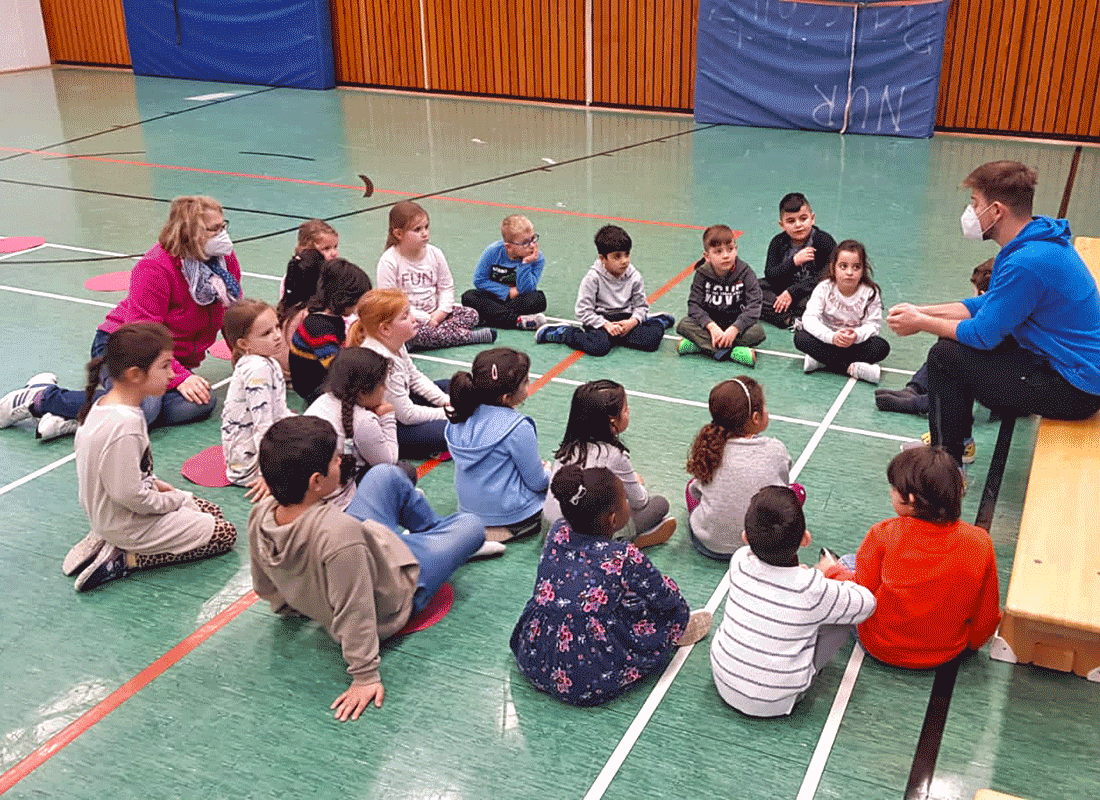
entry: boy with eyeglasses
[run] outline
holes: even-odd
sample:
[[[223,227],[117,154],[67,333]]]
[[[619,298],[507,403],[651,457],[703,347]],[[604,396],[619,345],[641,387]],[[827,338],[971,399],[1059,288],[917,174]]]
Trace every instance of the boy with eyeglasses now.
[[[538,237],[530,220],[521,215],[515,214],[504,218],[501,228],[502,239],[488,246],[483,252],[475,269],[474,288],[462,294],[462,305],[477,310],[482,325],[494,328],[533,330],[546,323],[544,312],[547,306],[545,294],[536,287],[545,266],[545,259],[538,247]]]

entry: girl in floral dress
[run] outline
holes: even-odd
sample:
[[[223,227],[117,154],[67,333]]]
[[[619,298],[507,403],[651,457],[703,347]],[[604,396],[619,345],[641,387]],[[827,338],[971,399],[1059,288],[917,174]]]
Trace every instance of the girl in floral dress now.
[[[510,644],[520,672],[538,689],[572,705],[595,706],[615,698],[663,664],[674,647],[696,643],[710,630],[711,614],[705,610],[692,613],[674,581],[662,575],[635,545],[610,538],[630,520],[630,510],[621,481],[606,467],[582,469],[574,464],[562,467],[553,478],[551,491],[560,503],[563,517],[552,526],[541,556],[533,594],[513,631]]]

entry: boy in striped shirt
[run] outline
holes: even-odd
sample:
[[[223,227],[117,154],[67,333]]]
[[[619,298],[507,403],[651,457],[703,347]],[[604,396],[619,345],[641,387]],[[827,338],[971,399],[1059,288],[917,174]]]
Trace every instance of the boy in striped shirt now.
[[[789,714],[817,674],[854,632],[854,625],[868,618],[876,608],[873,593],[854,582],[827,579],[820,571],[799,564],[798,549],[811,543],[801,506],[794,492],[786,486],[769,486],[760,490],[752,499],[745,518],[744,546],[732,555],[728,574],[729,588],[723,617],[711,647],[711,666],[717,690],[725,702],[749,716],[771,717]]]

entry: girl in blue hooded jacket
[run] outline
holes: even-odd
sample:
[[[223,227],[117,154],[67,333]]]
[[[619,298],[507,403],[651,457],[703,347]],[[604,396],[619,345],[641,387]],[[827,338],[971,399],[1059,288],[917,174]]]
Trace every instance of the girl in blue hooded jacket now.
[[[550,467],[539,458],[535,421],[515,410],[528,396],[530,358],[526,354],[509,348],[501,347],[483,351],[475,359],[469,372],[455,372],[449,387],[451,405],[444,437],[455,464],[455,485],[460,511],[478,515],[486,526],[486,539],[493,541],[507,541],[532,535],[541,529],[541,511],[549,484]]]

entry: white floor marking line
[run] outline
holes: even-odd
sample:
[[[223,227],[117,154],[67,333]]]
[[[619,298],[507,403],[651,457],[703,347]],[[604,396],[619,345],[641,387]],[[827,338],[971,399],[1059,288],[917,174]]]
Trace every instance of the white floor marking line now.
[[[836,695],[796,798],[796,800],[811,800],[815,795],[821,778],[849,701],[864,658],[864,650],[857,641],[854,646]]]
[[[43,244],[22,250],[0,255],[0,261],[34,252],[34,251],[42,249],[47,245]]]
[[[0,496],[1,496],[71,461],[75,460],[75,452],[74,452],[16,480],[0,488]]]
[[[223,92],[219,92],[187,97],[186,100],[199,101],[208,101],[226,98],[236,96],[244,92],[239,91],[227,91]]]
[[[600,800],[624,762],[695,646],[679,647],[676,654],[658,680],[647,699],[585,795],[583,800]],[[790,478],[794,481],[810,457],[856,383],[855,379],[850,378],[843,387],[792,468]],[[715,612],[725,594],[726,576],[723,577],[705,607],[707,611]]]
[[[282,280],[281,277],[258,273],[251,272],[242,270],[241,274],[244,277],[250,277],[278,282]]]
[[[26,289],[4,285],[0,285],[0,290],[22,294],[83,304],[113,309],[118,303],[108,303],[52,293]]]
[[[122,257],[128,256],[129,254],[82,247],[51,243],[45,243],[43,247],[50,247],[59,249],[107,256]],[[138,260],[142,256],[131,256],[134,260]]]

